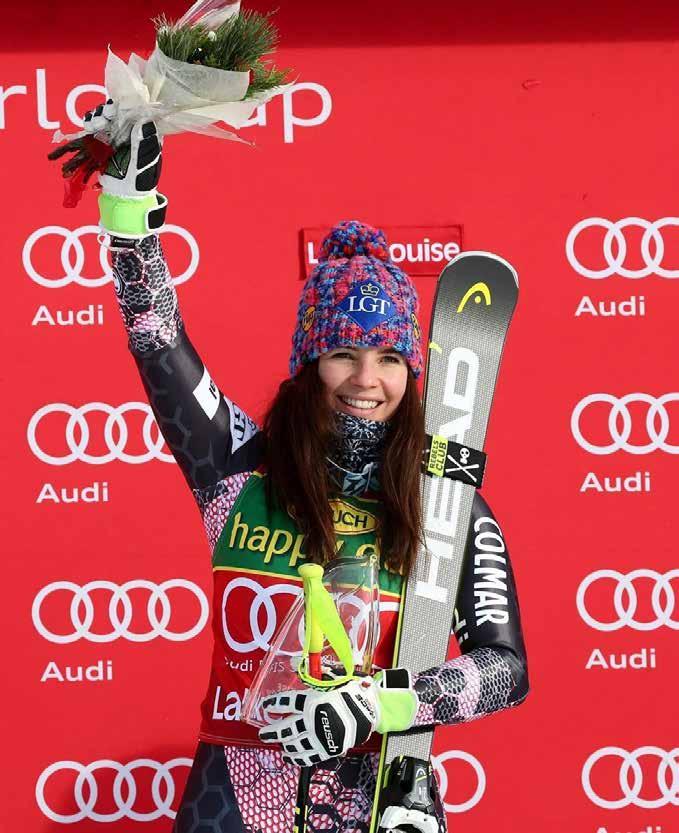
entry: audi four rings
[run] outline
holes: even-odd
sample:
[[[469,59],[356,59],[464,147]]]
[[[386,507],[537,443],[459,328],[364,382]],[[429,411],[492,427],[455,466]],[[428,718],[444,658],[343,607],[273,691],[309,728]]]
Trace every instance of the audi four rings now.
[[[296,598],[302,595],[301,587],[282,583],[266,587],[250,577],[238,576],[227,583],[223,591],[221,604],[222,618],[222,626],[225,640],[231,649],[239,653],[248,653],[256,649],[268,651],[270,647],[270,641],[277,631],[279,622],[274,600],[275,596],[286,595]],[[228,625],[227,607],[230,596],[234,591],[244,589],[254,594],[249,609],[249,620],[251,639],[244,642],[237,639],[231,634]],[[367,630],[361,627],[368,613],[368,608],[358,598],[346,593],[342,598],[342,606],[354,604],[358,614],[352,618],[348,636],[352,644],[357,650],[362,651],[365,646],[357,644],[360,632],[363,632],[363,640],[368,638]],[[380,599],[380,612],[398,612],[398,603]],[[300,620],[299,645],[303,645],[303,620]],[[292,655],[295,653],[281,649],[281,653]],[[239,621],[239,633],[242,633],[242,621]]]
[[[37,410],[30,419],[27,430],[27,438],[30,449],[37,458],[50,465],[63,466],[77,461],[97,465],[105,464],[115,460],[131,464],[143,464],[153,459],[170,463],[176,462],[171,454],[162,450],[165,444],[150,406],[143,402],[130,402],[115,406],[100,402],[91,402],[78,407],[63,403],[50,403]],[[55,413],[68,415],[65,431],[65,441],[69,452],[60,456],[48,453],[40,447],[36,434],[42,420]],[[123,415],[131,411],[138,411],[145,415],[142,430],[142,439],[147,449],[145,453],[134,455],[124,452],[130,434]],[[90,430],[86,417],[91,412],[100,412],[106,415],[103,438],[109,453],[96,456],[87,453],[86,449],[90,439]],[[79,430],[80,438],[76,439],[76,425]],[[114,437],[114,425],[117,429],[118,439]],[[156,440],[152,439],[155,428]]]
[[[99,243],[98,239],[102,232],[100,226],[88,225],[72,230],[59,226],[51,225],[38,229],[29,235],[23,247],[22,258],[24,268],[29,277],[38,284],[47,288],[56,289],[74,282],[79,285],[89,287],[99,287],[113,280],[113,274],[107,259],[107,248]],[[54,278],[40,274],[33,262],[33,248],[38,241],[46,237],[61,238],[60,260],[64,275]],[[158,233],[163,234],[175,234],[187,242],[190,254],[190,261],[185,271],[173,279],[173,283],[177,285],[185,282],[195,274],[199,261],[199,251],[197,243],[192,234],[180,226],[167,224]],[[85,236],[91,236],[99,247],[99,257],[102,273],[101,277],[91,278],[82,275],[86,255],[82,240]]]
[[[451,813],[464,813],[471,809],[479,803],[485,791],[486,783],[485,772],[480,762],[472,754],[459,750],[449,750],[439,755],[432,755],[432,763],[438,776],[441,798],[445,811]],[[445,800],[448,789],[448,774],[444,763],[450,760],[460,760],[466,762],[472,767],[477,779],[477,786],[470,798],[459,804],[452,803]]]
[[[667,217],[652,222],[636,217],[628,218],[613,222],[603,218],[595,217],[585,219],[577,223],[568,234],[566,242],[566,254],[569,264],[578,274],[591,279],[603,279],[615,274],[626,278],[637,279],[653,274],[666,278],[679,278],[679,269],[667,269],[661,266],[665,250],[662,229],[679,226],[679,218]],[[602,269],[588,268],[580,262],[575,252],[577,238],[585,229],[599,227],[606,231],[603,240],[602,253],[607,266]],[[623,230],[630,227],[642,228],[643,232],[640,244],[640,254],[644,264],[643,268],[634,270],[623,267],[627,254],[627,243]],[[653,255],[651,251],[651,241],[653,245]]]
[[[653,809],[668,805],[679,806],[679,747],[668,751],[655,746],[644,746],[632,751],[613,746],[609,746],[600,749],[590,755],[582,770],[582,785],[586,795],[597,806],[607,809],[618,809],[632,805],[647,809]],[[601,797],[593,788],[591,782],[591,772],[597,762],[609,756],[621,759],[619,782],[623,798],[611,800]],[[641,797],[644,781],[643,774],[639,761],[643,756],[650,756],[658,759],[657,775],[653,783],[657,785],[661,794],[659,798],[649,799]],[[630,773],[633,777],[630,784]]]
[[[614,631],[626,626],[639,631],[648,631],[656,629],[664,625],[674,630],[679,630],[679,620],[672,619],[675,606],[675,595],[671,582],[679,577],[679,569],[675,569],[663,574],[650,569],[640,568],[626,574],[610,569],[600,569],[590,574],[581,582],[576,595],[577,609],[582,619],[591,627],[600,631]],[[587,591],[592,584],[601,580],[612,580],[616,582],[613,597],[614,608],[618,618],[611,622],[602,622],[594,618],[587,609],[585,602]],[[651,605],[656,618],[650,621],[638,621],[634,618],[638,601],[634,583],[637,579],[649,579],[654,582],[651,594]]]
[[[81,639],[98,643],[109,643],[121,637],[132,642],[147,642],[158,637],[177,642],[190,640],[203,630],[209,615],[209,603],[202,589],[189,580],[176,578],[158,584],[142,579],[131,580],[119,585],[107,580],[93,580],[81,586],[69,581],[56,581],[47,585],[36,595],[32,607],[32,619],[37,632],[48,641],[59,644],[71,643]],[[200,609],[197,621],[190,629],[183,631],[173,631],[168,627],[172,616],[172,606],[167,593],[173,589],[182,589],[197,599]],[[69,606],[70,621],[73,631],[65,634],[55,633],[46,627],[41,616],[42,605],[48,597],[65,592],[72,595]],[[129,593],[134,590],[146,590],[149,594],[146,609],[150,629],[143,634],[129,630],[133,617],[133,606]],[[108,633],[95,633],[90,630],[95,618],[94,604],[90,593],[103,590],[111,593],[108,605],[108,615],[112,630]],[[160,605],[160,617],[156,614]],[[122,617],[118,614],[122,607]]]
[[[671,454],[679,454],[679,446],[666,442],[670,432],[670,417],[665,405],[670,402],[679,401],[679,392],[672,392],[656,397],[641,392],[637,392],[618,397],[605,393],[594,393],[585,397],[576,405],[571,417],[571,431],[578,444],[585,450],[596,455],[607,455],[621,450],[636,455],[643,455],[658,450]],[[612,440],[610,444],[597,445],[585,438],[580,425],[582,415],[586,408],[596,403],[605,403],[611,406],[608,418],[608,430]],[[629,442],[632,432],[632,416],[628,407],[631,403],[644,403],[649,406],[645,421],[645,428],[650,442],[638,445]]]
[[[192,761],[188,758],[178,758],[162,763],[146,758],[140,758],[123,765],[113,760],[98,760],[86,765],[73,761],[59,761],[48,766],[39,776],[35,790],[37,804],[44,815],[52,821],[63,824],[72,824],[86,819],[104,823],[115,822],[125,818],[142,822],[154,821],[163,817],[174,818],[176,814],[171,808],[176,792],[173,770],[178,767],[191,768]],[[54,810],[47,802],[45,795],[45,787],[51,776],[63,770],[73,770],[76,774],[73,789],[73,798],[78,812],[62,813]],[[141,768],[149,768],[153,773],[151,796],[156,808],[148,812],[138,812],[133,809],[138,793],[134,773]],[[116,808],[114,812],[100,813],[95,810],[99,792],[96,773],[102,770],[112,770],[115,774],[112,787],[112,798]],[[73,801],[65,800],[66,807]]]
[[[125,818],[142,822],[154,821],[164,817],[173,819],[176,814],[171,808],[177,792],[172,771],[178,767],[190,768],[192,761],[188,758],[178,758],[162,763],[146,758],[140,758],[125,764],[112,760],[99,760],[85,765],[75,761],[58,761],[47,767],[38,778],[35,791],[37,804],[44,815],[54,822],[65,824],[75,823],[87,819],[97,822],[115,822]],[[469,753],[457,750],[450,750],[431,759],[439,778],[441,798],[448,813],[462,813],[471,809],[480,801],[485,791],[486,777],[482,766],[476,758]],[[459,760],[471,765],[477,779],[477,787],[470,798],[458,804],[446,800],[448,785],[448,776],[445,765],[449,760]],[[64,801],[64,807],[77,806],[77,812],[60,812],[48,804],[45,794],[45,787],[53,774],[71,770],[75,773],[72,799],[68,795]],[[154,772],[151,787],[151,798],[156,807],[146,812],[135,811],[134,807],[138,794],[135,772],[144,767]],[[108,770],[115,773],[110,796],[106,796],[106,807],[110,806],[112,799],[116,809],[111,812],[102,813],[95,809],[100,794],[96,774],[102,770]]]

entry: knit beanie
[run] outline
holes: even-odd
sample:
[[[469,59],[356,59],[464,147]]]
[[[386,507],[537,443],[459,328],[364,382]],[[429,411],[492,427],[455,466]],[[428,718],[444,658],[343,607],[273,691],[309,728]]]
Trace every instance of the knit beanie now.
[[[290,374],[293,378],[305,363],[311,362],[324,353],[339,347],[392,347],[404,356],[416,377],[420,375],[423,365],[418,318],[419,302],[415,287],[407,275],[391,260],[384,232],[355,220],[339,222],[322,241],[318,264],[304,285],[299,305],[290,361]]]

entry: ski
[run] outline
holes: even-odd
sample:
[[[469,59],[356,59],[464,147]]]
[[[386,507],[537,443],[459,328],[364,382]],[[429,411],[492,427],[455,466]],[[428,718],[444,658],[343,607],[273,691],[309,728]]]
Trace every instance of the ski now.
[[[486,461],[483,446],[505,338],[518,296],[518,277],[512,266],[500,257],[486,252],[463,252],[445,267],[438,280],[431,320],[424,385],[424,413],[427,438],[421,480],[425,546],[420,548],[402,593],[393,665],[417,672],[442,664],[446,660],[474,493],[481,486]],[[437,833],[431,789],[432,774],[430,760],[434,730],[383,736],[370,830],[417,830],[423,833]]]

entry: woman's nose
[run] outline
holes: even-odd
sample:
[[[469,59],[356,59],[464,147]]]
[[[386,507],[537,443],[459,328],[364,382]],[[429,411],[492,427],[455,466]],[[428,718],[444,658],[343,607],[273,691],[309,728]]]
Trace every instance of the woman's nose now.
[[[376,383],[376,370],[373,362],[364,360],[357,363],[352,376],[352,380],[357,386],[364,387],[373,387]]]

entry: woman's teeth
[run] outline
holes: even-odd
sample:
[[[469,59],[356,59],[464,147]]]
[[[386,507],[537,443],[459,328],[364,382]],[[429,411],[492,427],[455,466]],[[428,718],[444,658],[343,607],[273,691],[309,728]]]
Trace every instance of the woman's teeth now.
[[[359,409],[372,409],[378,406],[380,403],[376,401],[351,399],[351,398],[340,396],[339,398],[346,404]]]

